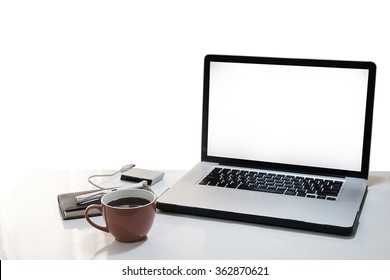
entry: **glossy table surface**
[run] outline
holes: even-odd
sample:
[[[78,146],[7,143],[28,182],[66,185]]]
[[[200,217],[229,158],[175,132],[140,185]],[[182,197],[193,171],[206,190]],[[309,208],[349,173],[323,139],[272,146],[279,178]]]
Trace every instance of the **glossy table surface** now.
[[[261,225],[162,212],[158,211],[152,228],[146,240],[128,244],[117,242],[110,234],[102,232],[89,225],[85,219],[62,220],[58,209],[57,194],[93,189],[86,179],[91,175],[108,173],[103,171],[84,170],[34,171],[16,188],[3,199],[0,208],[0,259],[14,259],[56,259],[60,260],[77,259],[227,259],[382,259],[390,259],[390,172],[371,172],[369,180],[369,189],[356,234],[351,237],[346,237]],[[152,187],[156,194],[160,194],[182,176],[186,171],[165,171],[165,179]],[[125,184],[116,177],[99,181],[107,188]],[[94,217],[96,223],[103,223],[102,217]]]

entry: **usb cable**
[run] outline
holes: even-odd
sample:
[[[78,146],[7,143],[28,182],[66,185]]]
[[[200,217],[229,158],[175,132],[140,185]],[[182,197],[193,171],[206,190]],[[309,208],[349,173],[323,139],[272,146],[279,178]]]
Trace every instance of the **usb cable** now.
[[[105,190],[106,188],[100,186],[93,182],[92,181],[91,179],[98,177],[108,177],[116,175],[116,174],[125,172],[131,169],[136,165],[134,164],[127,164],[129,165],[124,165],[122,168],[115,172],[111,174],[97,175],[93,175],[88,178],[88,182],[92,184],[94,186],[102,190]]]

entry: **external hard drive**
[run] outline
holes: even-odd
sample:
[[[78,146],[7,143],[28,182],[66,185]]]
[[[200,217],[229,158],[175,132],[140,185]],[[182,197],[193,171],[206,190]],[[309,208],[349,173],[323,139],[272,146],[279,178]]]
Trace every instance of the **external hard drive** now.
[[[164,172],[151,170],[141,169],[137,168],[133,168],[123,173],[122,174],[120,179],[125,181],[136,182],[140,182],[145,180],[147,181],[149,186],[153,185],[158,182],[162,180],[164,176]]]

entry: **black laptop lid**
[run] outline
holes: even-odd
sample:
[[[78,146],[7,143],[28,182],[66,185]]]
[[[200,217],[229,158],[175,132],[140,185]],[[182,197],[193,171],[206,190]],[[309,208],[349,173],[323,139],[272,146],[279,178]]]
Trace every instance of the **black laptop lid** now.
[[[271,168],[275,170],[368,178],[376,67],[372,62],[301,59],[254,57],[215,55],[207,55],[205,59],[204,72],[204,88],[202,134],[202,161],[218,162],[223,164],[257,168]]]

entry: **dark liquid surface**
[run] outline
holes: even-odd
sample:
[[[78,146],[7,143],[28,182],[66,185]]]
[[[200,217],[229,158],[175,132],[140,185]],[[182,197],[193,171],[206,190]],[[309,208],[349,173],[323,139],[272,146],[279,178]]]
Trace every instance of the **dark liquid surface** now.
[[[108,204],[110,206],[118,208],[132,208],[141,206],[150,203],[151,201],[144,198],[136,197],[126,197],[124,198],[119,198],[115,200],[110,201]]]

